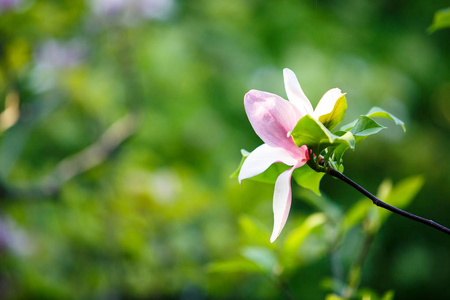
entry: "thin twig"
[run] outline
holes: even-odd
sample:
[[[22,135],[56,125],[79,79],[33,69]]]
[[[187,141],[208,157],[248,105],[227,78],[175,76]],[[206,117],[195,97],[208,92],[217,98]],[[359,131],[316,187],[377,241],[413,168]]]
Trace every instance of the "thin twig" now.
[[[450,235],[450,229],[443,226],[431,220],[420,217],[397,208],[390,205],[382,201],[369,192],[359,185],[338,171],[328,166],[326,169],[326,173],[334,177],[343,181],[351,186],[367,197],[372,200],[373,204],[410,219],[421,223],[443,232]]]

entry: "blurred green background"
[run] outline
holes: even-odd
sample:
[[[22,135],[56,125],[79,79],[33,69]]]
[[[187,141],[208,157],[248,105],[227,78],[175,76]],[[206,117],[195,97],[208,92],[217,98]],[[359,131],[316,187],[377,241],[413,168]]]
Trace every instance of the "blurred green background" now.
[[[450,226],[449,134],[450,130],[450,29],[427,33],[435,11],[447,7],[449,1],[359,1],[157,0],[0,0],[0,94],[1,100],[0,131],[0,299],[204,299],[219,298],[282,299],[287,298],[322,299],[332,291],[333,261],[326,239],[330,231],[320,225],[310,231],[292,256],[283,256],[283,240],[313,214],[322,212],[311,195],[294,185],[294,199],[288,223],[279,240],[270,246],[273,185],[244,181],[242,186],[228,177],[239,164],[241,147],[250,151],[262,144],[247,121],[242,98],[249,89],[259,89],[285,96],[281,69],[288,67],[294,71],[313,106],[328,89],[336,87],[347,93],[348,107],[345,123],[367,112],[373,106],[381,106],[406,122],[407,133],[387,121],[382,123],[390,128],[364,142],[356,151],[345,154],[347,175],[374,193],[387,177],[394,183],[411,176],[422,175],[425,184],[406,210]],[[391,216],[375,235],[362,271],[361,285],[380,295],[394,289],[396,299],[450,299],[450,241],[447,235],[398,216]],[[320,187],[341,214],[363,198],[344,183],[325,177]],[[347,274],[363,240],[363,225],[353,226],[339,243],[339,273]],[[283,260],[273,261],[276,253]]]

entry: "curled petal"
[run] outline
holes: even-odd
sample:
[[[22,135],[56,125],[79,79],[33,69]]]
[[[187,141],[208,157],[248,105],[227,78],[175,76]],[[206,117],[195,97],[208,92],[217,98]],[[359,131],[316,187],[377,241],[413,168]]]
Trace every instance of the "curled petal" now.
[[[266,144],[263,144],[255,149],[245,160],[242,166],[239,174],[238,179],[240,183],[244,179],[253,177],[260,174],[266,170],[269,166],[276,162],[281,162],[287,165],[294,166],[299,162],[294,158],[293,158],[291,153],[286,150],[282,148],[276,147],[272,147]]]
[[[343,95],[343,94],[340,89],[336,88],[333,88],[328,91],[324,94],[314,110],[313,117],[317,119],[321,116],[330,113],[333,109],[337,100]]]
[[[274,242],[278,237],[282,230],[287,220],[291,205],[292,198],[291,189],[291,180],[292,174],[294,167],[280,174],[276,181],[274,194],[273,201],[274,223],[273,231],[269,242]]]
[[[310,102],[302,90],[295,73],[291,70],[286,67],[283,71],[284,80],[285,88],[289,101],[292,103],[298,108],[302,115],[312,114],[313,110],[312,106]]]
[[[257,135],[269,146],[287,148],[292,147],[293,142],[292,139],[287,137],[288,133],[294,128],[301,116],[299,112],[293,104],[274,94],[255,90],[251,90],[245,95],[244,100],[245,109],[250,122]]]

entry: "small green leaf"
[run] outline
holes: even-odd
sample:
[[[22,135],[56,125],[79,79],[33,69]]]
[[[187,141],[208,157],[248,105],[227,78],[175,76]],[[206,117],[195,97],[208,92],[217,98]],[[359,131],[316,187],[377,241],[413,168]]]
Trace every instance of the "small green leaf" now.
[[[404,122],[399,119],[392,114],[387,112],[384,110],[378,107],[374,107],[370,109],[370,110],[365,116],[370,118],[377,117],[389,119],[395,122],[396,125],[398,125],[402,127],[405,132],[406,128]],[[358,119],[352,122],[341,127],[342,132],[343,131],[347,131],[353,129],[356,125],[360,119],[359,117]],[[380,126],[382,125],[377,124]],[[362,136],[364,135],[359,135]]]
[[[319,117],[319,121],[327,128],[330,130],[334,129],[343,119],[345,115],[345,112],[347,108],[347,102],[344,93],[336,102],[333,109],[330,113],[323,115]]]
[[[354,126],[350,131],[352,132],[354,136],[368,136],[376,133],[385,128],[387,128],[379,124],[369,117],[365,116],[360,116],[357,120],[356,124]]]
[[[406,128],[404,122],[399,119],[390,113],[389,113],[378,107],[374,107],[365,115],[372,118],[373,117],[379,117],[389,119],[395,122],[395,124],[400,126],[402,127],[404,132],[406,132]]]
[[[339,164],[341,161],[342,157],[346,150],[350,148],[354,150],[354,147],[352,148],[347,145],[349,144],[343,143],[339,145],[334,149],[334,160]],[[340,134],[344,132],[335,132],[337,133],[334,133],[340,136],[343,138],[349,139],[353,139],[353,142],[355,145],[359,137],[353,136],[354,135],[350,132],[346,132],[341,136],[342,135]]]
[[[295,143],[299,146],[306,145],[311,149],[317,153],[319,153],[324,149],[332,145],[337,146],[343,143],[347,144],[350,148],[354,149],[354,139],[352,135],[349,135],[344,138],[336,135],[332,133],[320,122],[316,120],[310,115],[307,115],[301,118],[293,130],[291,134],[293,138]]]
[[[321,172],[317,172],[312,169],[306,164],[301,167],[294,170],[293,175],[294,178],[298,185],[299,185],[312,191],[316,194],[320,196],[321,194],[319,188],[321,179],[322,179],[325,174],[326,173]]]
[[[450,27],[450,6],[449,8],[443,9],[436,12],[435,13],[432,25],[427,30],[431,33],[439,29]]]

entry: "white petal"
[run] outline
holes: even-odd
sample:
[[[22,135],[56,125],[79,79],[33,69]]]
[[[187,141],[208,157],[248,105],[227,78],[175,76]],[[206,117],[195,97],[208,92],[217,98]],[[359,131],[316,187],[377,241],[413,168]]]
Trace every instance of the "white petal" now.
[[[316,119],[323,115],[330,113],[333,109],[336,102],[343,94],[340,89],[336,88],[333,88],[328,91],[324,94],[319,102],[316,107],[312,116]]]
[[[283,72],[285,87],[288,99],[292,103],[296,106],[303,115],[312,114],[313,110],[312,106],[310,102],[302,90],[297,78],[295,74],[291,69],[285,68]]]
[[[253,177],[263,172],[271,165],[276,162],[281,162],[291,166],[295,165],[299,162],[291,156],[293,155],[286,150],[282,148],[276,147],[272,147],[266,144],[262,144],[262,145],[256,148],[245,160],[241,168],[238,178],[239,182],[240,182],[244,179]]]
[[[275,184],[275,188],[273,200],[274,224],[273,231],[271,236],[270,241],[273,242],[277,239],[283,228],[287,220],[290,209],[292,197],[291,192],[291,178],[294,168],[291,168],[282,173],[277,179]]]

